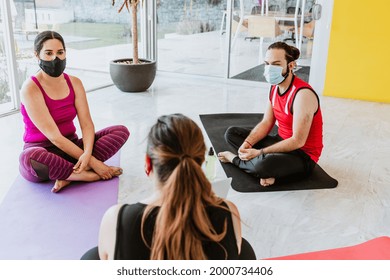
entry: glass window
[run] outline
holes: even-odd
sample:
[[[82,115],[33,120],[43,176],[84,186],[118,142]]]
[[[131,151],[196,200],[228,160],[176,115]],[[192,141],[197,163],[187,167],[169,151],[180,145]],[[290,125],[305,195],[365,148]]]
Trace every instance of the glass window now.
[[[223,31],[226,6],[226,1],[218,0],[204,0],[200,1],[192,0],[157,0],[158,63],[158,70],[163,71],[220,77],[223,77],[225,70],[225,35]]]
[[[109,73],[109,64],[110,60],[132,56],[132,50],[130,44],[131,40],[130,36],[131,20],[130,14],[125,10],[118,14],[119,0],[114,8],[111,1],[91,0],[14,0],[17,16],[14,25],[14,34],[17,47],[17,59],[20,71],[19,75],[21,82],[37,72],[39,68],[33,49],[33,42],[38,33],[45,30],[52,30],[58,32],[64,37],[67,53],[67,73],[79,77],[82,81],[86,90],[90,90],[108,85],[112,83]]]
[[[9,64],[10,60],[8,56],[9,46],[7,46],[7,34],[5,28],[6,13],[4,2],[3,5],[0,5],[0,40],[0,115],[7,113],[15,109],[14,97],[11,91],[12,86],[11,85],[10,72],[10,66]],[[11,4],[11,13],[12,21],[14,21],[16,16],[15,7]]]
[[[309,80],[311,60],[311,54],[314,36],[314,21],[311,17],[311,8],[314,4],[314,0],[304,0],[300,1],[292,0],[236,0],[232,10],[232,19],[231,23],[232,29],[230,60],[229,78],[253,81],[266,82],[263,76],[264,70],[264,56],[267,49],[271,44],[277,41],[283,41],[290,45],[295,46],[300,50],[300,58],[297,62],[296,75],[307,81]],[[300,12],[304,9],[304,13]]]

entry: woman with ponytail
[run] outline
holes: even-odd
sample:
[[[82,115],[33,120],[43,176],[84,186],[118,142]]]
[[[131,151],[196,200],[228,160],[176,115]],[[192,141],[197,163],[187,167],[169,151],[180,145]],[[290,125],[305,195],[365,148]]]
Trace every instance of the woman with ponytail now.
[[[82,259],[117,259],[192,260],[219,259],[256,259],[252,248],[247,241],[241,237],[241,227],[239,214],[235,205],[231,202],[216,196],[201,167],[205,159],[206,148],[201,130],[194,121],[181,114],[174,114],[160,117],[157,122],[151,129],[148,136],[147,151],[145,161],[145,173],[154,181],[156,191],[151,197],[139,203],[113,206],[105,214],[102,221],[99,238],[99,246],[87,252]]]

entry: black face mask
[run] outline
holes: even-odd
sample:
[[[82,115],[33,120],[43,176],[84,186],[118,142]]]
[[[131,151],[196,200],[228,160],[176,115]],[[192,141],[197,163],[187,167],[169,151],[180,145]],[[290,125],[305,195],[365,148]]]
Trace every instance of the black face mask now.
[[[40,68],[47,74],[52,77],[59,77],[63,72],[66,66],[66,58],[62,60],[57,57],[54,60],[50,61],[40,60],[39,63]]]

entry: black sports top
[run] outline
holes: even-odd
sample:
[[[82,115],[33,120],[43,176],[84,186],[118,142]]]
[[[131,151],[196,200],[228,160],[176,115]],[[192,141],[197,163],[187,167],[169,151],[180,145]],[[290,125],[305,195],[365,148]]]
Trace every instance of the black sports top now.
[[[150,259],[150,250],[143,241],[141,234],[141,224],[144,211],[147,205],[140,203],[123,205],[119,211],[118,216],[114,257],[117,260],[145,260]],[[227,210],[211,206],[206,208],[209,218],[217,233],[222,233],[225,219],[227,219],[227,231],[225,236],[219,243],[210,241],[203,241],[203,248],[208,259],[239,259],[238,251],[236,239],[234,231],[231,213]],[[153,209],[147,218],[144,225],[144,236],[148,244],[151,244],[155,222],[159,207]],[[224,201],[221,205],[228,207]]]

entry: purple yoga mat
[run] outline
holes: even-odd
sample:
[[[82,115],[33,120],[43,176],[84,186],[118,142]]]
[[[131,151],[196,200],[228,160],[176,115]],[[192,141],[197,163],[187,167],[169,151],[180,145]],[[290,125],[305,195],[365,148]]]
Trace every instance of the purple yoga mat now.
[[[109,207],[117,203],[119,178],[114,178],[110,180],[87,183],[74,183],[57,193],[50,193],[54,182],[36,183],[29,182],[19,175],[0,205],[0,259],[17,260],[26,260],[30,259],[43,260],[77,260],[88,250],[98,244],[98,233],[102,216]],[[119,166],[119,153],[107,161],[108,165]]]

